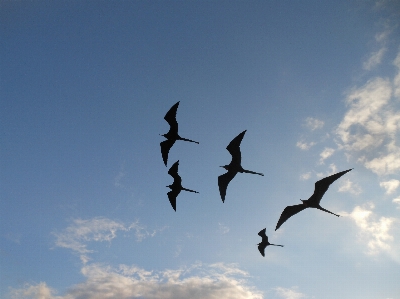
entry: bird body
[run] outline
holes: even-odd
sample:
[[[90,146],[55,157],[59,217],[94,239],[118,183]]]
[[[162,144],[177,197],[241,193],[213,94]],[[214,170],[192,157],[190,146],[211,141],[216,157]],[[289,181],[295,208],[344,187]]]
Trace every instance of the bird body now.
[[[265,228],[259,232],[258,235],[263,238],[262,239],[261,243],[257,244],[258,245],[258,249],[262,256],[265,257],[265,252],[264,252],[266,247],[270,245],[284,247],[283,245],[278,245],[269,243],[268,238],[266,235],[266,228]]]
[[[314,192],[311,197],[307,200],[300,200],[303,202],[300,204],[291,206],[287,206],[282,213],[278,222],[275,231],[286,221],[292,216],[307,208],[316,208],[339,217],[339,215],[325,209],[320,206],[320,202],[323,196],[328,189],[331,184],[336,180],[346,173],[353,169],[349,169],[344,171],[343,171],[324,178],[316,182]]]
[[[235,177],[237,173],[246,173],[257,174],[263,176],[263,174],[248,170],[244,169],[241,165],[241,158],[240,145],[246,131],[245,130],[233,139],[229,144],[226,149],[228,150],[232,157],[230,164],[222,166],[220,166],[228,171],[226,173],[218,177],[218,182],[220,193],[221,198],[224,203],[227,187],[231,180]]]
[[[168,187],[172,190],[167,193],[167,194],[172,207],[176,212],[176,199],[182,190],[196,193],[200,193],[199,192],[182,187],[182,180],[178,173],[179,160],[173,164],[169,170],[168,173],[170,175],[174,178],[174,180],[172,184],[165,187]]]
[[[175,104],[174,104],[166,114],[164,118],[168,123],[170,127],[169,131],[165,134],[160,135],[168,139],[160,143],[162,156],[165,166],[167,166],[168,155],[171,148],[177,140],[181,140],[195,143],[199,144],[199,142],[184,138],[180,137],[178,133],[178,124],[176,120],[176,115],[178,107],[180,102],[179,101]]]

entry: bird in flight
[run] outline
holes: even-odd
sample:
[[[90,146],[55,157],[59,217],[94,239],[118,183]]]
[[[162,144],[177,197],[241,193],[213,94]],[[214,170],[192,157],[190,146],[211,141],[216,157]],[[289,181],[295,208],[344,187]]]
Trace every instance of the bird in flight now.
[[[261,243],[258,244],[258,249],[262,256],[265,257],[265,255],[264,251],[266,247],[270,245],[284,247],[283,245],[278,245],[269,243],[268,238],[265,233],[266,229],[267,228],[263,228],[258,234],[262,239]]]
[[[218,177],[218,182],[220,194],[222,201],[224,202],[226,194],[227,187],[230,182],[235,176],[238,172],[243,173],[247,173],[256,174],[264,176],[264,174],[251,171],[243,169],[241,165],[241,158],[240,145],[246,131],[245,130],[233,139],[226,148],[232,156],[232,159],[229,165],[221,166],[219,167],[225,168],[228,172]]]
[[[164,138],[168,139],[160,143],[162,156],[165,166],[167,166],[168,155],[171,148],[177,140],[181,140],[185,141],[192,142],[199,144],[199,142],[184,138],[180,137],[178,133],[178,124],[176,120],[176,115],[179,104],[179,100],[176,104],[174,104],[166,114],[164,118],[168,123],[170,126],[168,133],[160,135],[166,137]]]
[[[276,227],[275,231],[286,221],[292,216],[307,208],[316,208],[339,217],[339,215],[325,209],[320,206],[320,202],[323,196],[328,189],[331,184],[346,173],[353,169],[349,169],[344,171],[337,173],[327,177],[320,180],[315,183],[315,187],[313,195],[307,200],[300,200],[303,202],[300,204],[291,206],[287,206],[282,213]]]
[[[182,183],[181,185],[182,180],[178,173],[179,160],[173,164],[169,170],[168,173],[170,175],[174,178],[174,181],[171,185],[165,186],[170,188],[172,190],[168,192],[168,197],[172,207],[176,212],[176,199],[180,192],[183,190],[196,193],[200,193],[199,192],[182,187]]]

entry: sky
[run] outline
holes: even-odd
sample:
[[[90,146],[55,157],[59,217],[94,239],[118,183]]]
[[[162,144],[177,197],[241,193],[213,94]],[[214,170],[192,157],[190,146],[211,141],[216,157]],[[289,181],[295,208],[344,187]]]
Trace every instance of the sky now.
[[[0,297],[10,299],[104,299],[108,298],[131,299],[203,299],[228,298],[269,299],[332,298],[395,299],[400,297],[400,81],[400,2],[392,0],[278,1],[4,1],[0,1],[0,158]],[[315,209],[307,209],[291,218],[275,232],[275,226],[284,208],[312,196],[315,182],[324,177],[351,168],[349,172],[333,183],[321,201],[322,207],[339,214],[339,218]],[[217,179],[231,159],[226,147],[232,139],[246,129],[241,146],[243,167],[266,175],[238,174],[229,185],[224,204],[220,198]],[[170,152],[167,168],[163,163],[159,145],[169,127],[163,116],[178,100],[177,118],[180,135],[200,143],[176,142]],[[180,192],[175,213],[168,200],[169,167],[178,160],[183,186],[200,193]],[[264,227],[271,242],[285,247],[267,247],[263,258],[258,251],[259,233]]]

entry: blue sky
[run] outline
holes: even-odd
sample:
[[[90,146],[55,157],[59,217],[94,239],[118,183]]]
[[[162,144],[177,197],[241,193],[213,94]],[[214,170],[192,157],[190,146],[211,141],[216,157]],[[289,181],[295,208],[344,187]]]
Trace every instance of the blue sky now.
[[[400,297],[400,143],[400,66],[399,1],[373,1],[4,1],[0,2],[1,102],[0,298],[66,299],[79,298],[175,298],[285,298],[335,298],[392,299]],[[284,208],[311,196],[315,182],[323,177],[350,168],[355,169],[333,183],[320,205],[342,216],[338,218],[320,211],[308,209],[290,219],[275,233],[275,226]],[[225,204],[220,199],[216,178],[225,171],[218,166],[230,163],[227,144],[243,130],[247,130],[241,145],[242,167],[266,174],[262,176],[240,174],[229,184]],[[168,167],[164,167],[159,145],[169,128],[163,116],[179,100],[177,117],[181,136],[201,142],[200,145],[178,141],[170,151]],[[172,178],[166,172],[177,159],[184,186],[201,194],[182,192],[177,199],[177,212],[171,208],[167,195]],[[271,242],[285,247],[267,247],[265,259],[260,255],[256,244],[262,240],[257,234],[264,226]]]

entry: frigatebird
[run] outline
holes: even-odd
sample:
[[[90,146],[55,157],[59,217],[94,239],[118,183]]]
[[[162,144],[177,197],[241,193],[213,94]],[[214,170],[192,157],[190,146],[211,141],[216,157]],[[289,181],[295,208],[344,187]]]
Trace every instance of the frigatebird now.
[[[170,175],[174,178],[174,182],[171,185],[165,186],[170,188],[172,190],[168,192],[168,197],[171,204],[174,210],[176,211],[176,199],[180,192],[183,190],[196,193],[200,193],[199,192],[182,187],[182,183],[181,185],[182,180],[178,173],[179,160],[173,164],[169,170],[168,173]]]
[[[258,234],[262,239],[261,243],[258,244],[258,249],[262,256],[265,257],[265,255],[264,251],[266,247],[270,245],[284,247],[283,245],[278,245],[269,243],[268,238],[266,235],[266,228],[263,228]]]
[[[226,148],[232,156],[232,159],[229,165],[219,166],[225,168],[228,172],[218,177],[218,182],[220,194],[222,201],[224,202],[226,194],[227,187],[230,182],[235,176],[238,172],[243,173],[247,173],[256,174],[264,176],[264,174],[251,171],[242,168],[241,163],[241,158],[240,145],[243,138],[247,130],[245,130],[233,139]]]
[[[168,123],[170,126],[168,133],[160,135],[166,137],[164,138],[168,139],[160,143],[162,156],[165,166],[167,166],[168,155],[171,148],[177,140],[181,140],[185,141],[192,142],[199,144],[199,142],[184,138],[180,137],[178,133],[178,124],[176,120],[176,115],[178,107],[180,102],[179,101],[175,104],[174,104],[166,114],[164,118]]]
[[[353,168],[332,175],[324,178],[320,180],[315,183],[315,187],[313,195],[307,200],[300,200],[303,202],[300,204],[291,206],[287,206],[282,213],[276,227],[275,231],[286,221],[292,216],[307,208],[316,208],[339,217],[341,215],[338,215],[321,207],[320,202],[323,196],[333,182],[342,176],[346,173],[352,170]]]

